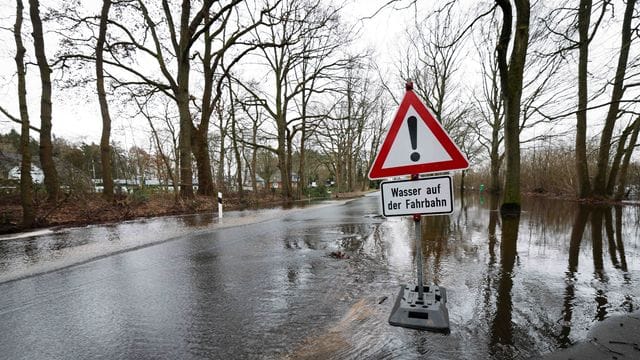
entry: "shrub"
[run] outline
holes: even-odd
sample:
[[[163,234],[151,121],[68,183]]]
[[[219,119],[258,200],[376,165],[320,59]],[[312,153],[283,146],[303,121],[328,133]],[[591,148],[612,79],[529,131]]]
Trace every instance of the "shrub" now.
[[[129,196],[130,202],[135,205],[143,204],[148,202],[150,197],[150,191],[145,188],[137,188],[133,190],[133,191]]]
[[[320,184],[319,186],[315,187],[310,187],[308,188],[306,193],[307,197],[314,199],[325,199],[329,198],[329,193],[328,193],[326,188],[324,185]]]

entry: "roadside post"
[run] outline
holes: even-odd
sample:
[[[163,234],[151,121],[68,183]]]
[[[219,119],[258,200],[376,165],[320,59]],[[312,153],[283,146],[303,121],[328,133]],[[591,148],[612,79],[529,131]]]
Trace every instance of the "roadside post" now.
[[[218,206],[218,218],[223,218],[223,207],[222,192],[218,192],[217,200]]]
[[[469,165],[465,156],[455,144],[432,113],[413,92],[413,83],[407,82],[405,95],[380,147],[369,173],[369,179],[381,179],[411,175],[411,180],[384,180],[380,185],[382,212],[385,217],[398,216],[413,216],[416,252],[417,285],[413,286],[402,284],[389,318],[390,325],[424,330],[448,332],[450,327],[445,288],[431,283],[425,286],[423,276],[422,231],[421,217],[448,214],[453,213],[453,180],[447,171],[466,169]],[[447,173],[434,176],[420,176],[431,173]]]

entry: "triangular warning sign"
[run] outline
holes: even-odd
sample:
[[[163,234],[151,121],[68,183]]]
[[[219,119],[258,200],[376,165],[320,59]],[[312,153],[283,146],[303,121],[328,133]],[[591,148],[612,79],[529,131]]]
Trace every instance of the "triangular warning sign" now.
[[[408,89],[393,120],[380,149],[369,172],[369,179],[375,179],[425,173],[464,169],[468,168],[469,164],[465,156],[452,140],[435,117],[412,91]]]

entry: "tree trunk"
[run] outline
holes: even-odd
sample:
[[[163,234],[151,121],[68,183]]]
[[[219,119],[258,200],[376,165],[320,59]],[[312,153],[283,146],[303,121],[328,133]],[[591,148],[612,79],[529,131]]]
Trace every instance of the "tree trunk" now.
[[[352,163],[352,155],[354,146],[353,135],[354,130],[352,127],[352,122],[354,117],[352,113],[353,111],[353,103],[352,80],[350,73],[347,79],[347,117],[346,121],[347,125],[346,144],[346,148],[344,154],[345,175],[346,179],[346,192],[352,191],[353,176]]]
[[[308,181],[306,171],[306,148],[305,150],[307,133],[306,128],[306,121],[303,117],[302,124],[300,144],[300,148],[298,178],[298,199],[305,195],[307,191],[307,183]]]
[[[305,195],[307,186],[306,165],[305,163],[306,159],[306,154],[305,143],[307,134],[306,123],[307,98],[306,89],[304,85],[301,94],[302,99],[301,114],[302,122],[301,127],[300,150],[299,156],[298,179],[298,198],[301,198]],[[304,84],[304,77],[303,82]]]
[[[346,178],[347,176],[346,183],[346,192],[350,192],[352,191],[353,183],[353,166],[351,154],[346,155]]]
[[[172,149],[174,157],[174,165],[172,173],[173,177],[172,176],[173,182],[173,190],[176,198],[175,199],[177,203],[180,196],[179,191],[180,182],[181,184],[180,177],[180,150],[177,141],[174,127],[172,125],[168,127],[171,133],[172,145]],[[170,122],[167,118],[167,124],[170,124]]]
[[[498,145],[496,142],[495,151],[494,151],[492,143],[492,150],[490,156],[490,176],[489,193],[496,194],[500,193],[501,188],[500,183],[500,175],[499,177],[500,169],[500,161],[501,163],[500,157],[498,153]]]
[[[252,151],[251,166],[251,175],[252,185],[254,196],[257,196],[258,189],[257,184],[257,153],[258,147],[254,145],[257,144],[257,134],[258,128],[257,124],[258,112],[256,107],[256,121],[253,125],[252,130],[252,139],[254,146]]]
[[[53,157],[53,153],[52,136],[51,132],[52,126],[51,79],[50,78],[51,70],[47,61],[46,56],[42,25],[39,12],[39,0],[29,0],[30,8],[30,16],[33,28],[34,48],[40,74],[42,87],[40,117],[41,121],[40,132],[40,159],[44,176],[44,182],[48,195],[48,201],[53,203],[57,201],[59,194],[59,181]]]
[[[340,148],[338,148],[338,150],[335,161],[335,188],[336,192],[341,192],[343,188],[343,163],[340,153]]]
[[[278,146],[277,147],[278,167],[280,171],[281,179],[281,185],[282,197],[286,200],[291,200],[290,177],[287,158],[287,147],[288,139],[286,131],[287,127],[285,115],[282,108],[282,89],[279,87],[276,92],[276,106],[277,112],[276,117]],[[279,72],[276,72],[276,79],[280,78]]]
[[[241,204],[244,202],[243,189],[242,166],[242,159],[241,154],[239,150],[237,139],[236,119],[235,108],[233,98],[233,92],[231,86],[231,80],[229,79],[229,87],[230,105],[231,103],[230,111],[231,121],[232,143],[233,148],[236,161],[236,184],[237,182],[239,200]]]
[[[224,164],[225,160],[225,147],[224,140],[226,136],[226,129],[224,125],[224,115],[222,109],[218,106],[219,126],[220,133],[219,156],[217,174],[216,186],[219,191],[224,192],[225,188],[224,170],[225,170]]]
[[[193,137],[193,149],[196,162],[198,182],[198,188],[197,193],[204,196],[214,196],[214,189],[213,176],[209,151],[208,134],[210,121],[215,105],[212,101],[214,74],[212,67],[213,54],[212,51],[212,38],[208,27],[204,32],[204,53],[202,59],[203,74],[204,80],[202,99],[200,125],[192,127]],[[205,21],[208,21],[209,16],[205,14]]]
[[[192,153],[191,140],[191,128],[192,124],[189,113],[188,94],[187,88],[182,87],[178,92],[177,101],[179,110],[180,124],[179,142],[180,164],[180,196],[183,198],[193,198],[192,165],[191,157]],[[187,75],[177,81],[184,85],[185,81],[188,85],[188,80],[183,80],[189,76]],[[183,63],[181,66],[185,66]]]
[[[33,203],[33,192],[31,172],[31,153],[29,147],[30,138],[29,133],[29,117],[26,96],[26,71],[24,63],[24,58],[26,51],[22,42],[21,33],[23,18],[23,5],[22,0],[16,0],[16,19],[14,29],[14,35],[16,46],[16,53],[15,60],[17,69],[18,81],[18,95],[21,124],[20,151],[22,155],[21,162],[20,193],[23,212],[22,217],[22,228],[29,228],[33,226],[35,221],[35,213]]]
[[[202,127],[198,129],[199,128],[192,127],[193,135],[193,151],[197,169],[198,187],[197,194],[205,196],[212,196],[214,193],[214,189],[212,175],[212,171],[208,145],[207,140],[207,134]]]
[[[630,162],[631,157],[633,153],[637,143],[640,130],[640,117],[637,117],[635,122],[632,134],[621,165],[617,183],[617,189],[614,198],[617,200],[622,200],[625,194],[625,190],[628,170]]]
[[[278,146],[278,167],[280,171],[281,179],[281,185],[282,197],[286,200],[292,200],[290,185],[290,175],[287,168],[286,161],[286,151],[284,146]]]
[[[577,119],[576,128],[576,137],[575,142],[576,152],[575,159],[576,163],[578,190],[578,197],[581,199],[587,198],[590,193],[590,186],[586,145],[587,129],[587,113],[586,109],[588,104],[588,84],[587,80],[588,74],[588,69],[589,29],[592,4],[592,0],[581,0],[578,18],[579,40],[578,84],[578,110],[576,114]]]
[[[178,180],[175,175],[175,173],[172,169],[172,165],[169,158],[165,156],[160,139],[151,119],[152,118],[147,117],[151,130],[152,130],[152,134],[156,144],[157,151],[161,158],[163,164],[166,168],[167,176],[166,184],[168,189],[168,180],[171,179],[174,190],[175,200],[178,201],[178,187],[177,189]],[[175,141],[174,143],[174,152],[175,150]],[[157,168],[160,168],[160,163]]]
[[[103,196],[108,201],[113,201],[113,189],[114,187],[111,169],[111,157],[110,140],[111,122],[104,84],[103,57],[103,52],[107,28],[109,11],[111,4],[111,0],[103,0],[99,29],[99,33],[96,48],[96,82],[98,98],[101,112],[102,122],[102,131],[100,144],[101,162],[103,189]]]
[[[624,130],[618,140],[618,144],[614,156],[608,176],[607,184],[606,189],[606,194],[608,197],[613,195],[614,188],[616,184],[618,179],[618,175],[623,157],[626,152],[626,147],[625,147],[627,140],[633,129],[634,122],[625,129]]]
[[[509,0],[495,0],[503,14],[503,22],[499,40],[496,46],[501,83],[502,95],[505,107],[505,148],[506,164],[504,194],[503,203],[501,207],[501,213],[520,213],[520,142],[519,138],[520,128],[519,117],[523,83],[523,75],[527,52],[529,33],[530,4],[528,0],[515,0],[516,14],[515,31],[509,63],[507,63],[507,53],[512,33],[512,23],[513,17],[511,4]]]
[[[179,114],[180,128],[179,134],[180,164],[180,195],[182,198],[189,199],[194,197],[193,186],[192,154],[191,135],[193,125],[189,108],[189,83],[190,63],[189,52],[191,36],[190,37],[189,21],[191,5],[189,0],[183,0],[181,6],[181,10],[180,35],[176,57],[177,65],[177,76],[176,87],[174,90]]]
[[[358,115],[358,118],[355,143],[356,143],[355,151],[353,151],[352,161],[354,174],[354,181],[352,191],[355,191],[359,184],[360,183],[364,183],[364,172],[362,169],[361,153],[364,146],[363,141],[363,135],[365,132],[365,122],[366,120],[365,109],[362,109],[362,113]]]
[[[292,172],[293,165],[292,162],[293,140],[294,133],[293,135],[287,127],[287,145],[286,160],[287,174],[288,194],[287,199],[293,199],[294,197],[293,189]]]
[[[613,84],[612,95],[610,104],[603,129],[601,134],[600,145],[597,161],[597,170],[594,178],[593,191],[594,196],[602,198],[606,197],[607,173],[609,161],[612,136],[620,105],[620,101],[624,93],[624,81],[631,42],[631,37],[634,30],[631,28],[631,24],[634,12],[635,0],[628,0],[626,6],[622,28],[622,38],[621,45],[616,72]]]

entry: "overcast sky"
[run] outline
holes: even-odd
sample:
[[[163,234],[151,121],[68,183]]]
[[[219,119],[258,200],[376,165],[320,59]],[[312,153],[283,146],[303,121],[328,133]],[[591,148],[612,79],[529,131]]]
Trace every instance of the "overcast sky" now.
[[[372,19],[357,21],[373,14],[387,1],[376,0],[374,1],[349,1],[344,9],[344,19],[351,23],[359,23],[361,31],[357,41],[358,47],[375,49],[378,65],[389,66],[392,61],[398,38],[404,36],[405,24],[413,22],[414,9],[399,10],[388,7],[381,11]],[[101,129],[101,123],[96,95],[87,93],[87,88],[79,91],[67,90],[53,88],[53,132],[55,136],[65,138],[72,141],[99,142]],[[0,7],[0,43],[0,104],[18,116],[17,91],[17,81],[15,75],[15,45],[11,31],[15,18],[15,5],[13,1],[1,1]],[[113,136],[116,141],[121,141],[125,148],[143,140],[132,137],[132,132],[147,132],[146,122],[137,122],[122,118],[114,118]],[[30,119],[35,126],[39,121],[39,99],[40,89],[36,66],[28,66],[28,91]],[[27,56],[33,57],[28,10],[28,3],[24,13],[25,21],[23,31],[23,40],[28,50]],[[6,133],[12,128],[18,129],[19,125],[6,120],[5,116],[0,114],[0,133]],[[45,34],[46,40],[47,54],[54,54],[56,41],[54,34]],[[48,27],[45,22],[45,32]],[[49,1],[42,1],[44,5]]]
[[[425,8],[405,7],[413,2],[409,0],[401,1],[380,11],[373,19],[359,20],[373,14],[389,0],[348,0],[342,16],[348,22],[361,24],[356,47],[373,48],[375,61],[384,71],[384,76],[396,77],[395,63],[399,58],[406,35],[405,29],[429,14],[429,7],[438,5],[428,1],[418,1],[417,5]],[[53,132],[55,136],[62,137],[74,142],[99,142],[101,127],[98,105],[93,85],[83,89],[59,90],[54,87],[53,112]],[[14,57],[15,47],[11,30],[15,17],[14,1],[0,1],[0,104],[14,113],[18,114]],[[146,121],[134,121],[112,110],[113,122],[113,131],[112,138],[126,148],[133,145],[146,146],[148,127]],[[607,66],[613,66],[617,52],[618,40],[612,43],[602,31],[598,40],[601,45],[593,47],[591,69],[596,70],[595,63],[600,62]],[[37,68],[29,65],[28,88],[30,117],[33,125],[39,124],[39,101],[40,89]],[[476,61],[470,56],[461,67],[467,87],[476,77]],[[26,8],[23,37],[29,56],[33,59],[33,51],[28,13]],[[475,14],[479,1],[459,1],[462,10]],[[18,128],[17,124],[8,121],[0,114],[0,133],[6,133],[12,128]],[[56,42],[53,34],[45,34],[49,39],[46,44],[48,54],[54,54]],[[65,0],[42,0],[46,4]],[[547,6],[557,6],[557,2],[549,1]],[[98,0],[85,2],[94,5],[99,4]],[[401,95],[403,90],[399,87],[397,95]],[[573,121],[568,121],[570,127]]]

